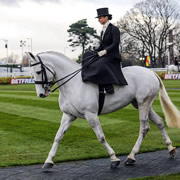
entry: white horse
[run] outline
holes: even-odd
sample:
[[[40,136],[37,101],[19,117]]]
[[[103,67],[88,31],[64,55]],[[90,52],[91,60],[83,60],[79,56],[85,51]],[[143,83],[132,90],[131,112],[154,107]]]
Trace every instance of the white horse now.
[[[145,136],[149,129],[149,120],[152,120],[161,131],[171,157],[174,157],[176,149],[172,145],[172,143],[165,129],[164,123],[160,116],[157,115],[152,108],[152,104],[159,90],[160,90],[160,99],[163,110],[165,114],[167,125],[171,127],[180,127],[180,114],[169,98],[162,81],[155,73],[145,68],[136,66],[123,68],[123,73],[128,83],[128,86],[114,86],[116,92],[112,95],[107,94],[101,114],[106,114],[120,109],[132,103],[135,108],[138,108],[139,112],[140,126],[139,136],[136,143],[133,148],[126,161],[125,160],[125,165],[135,164],[135,155],[139,152],[140,146]],[[59,144],[72,122],[78,117],[86,119],[94,131],[101,144],[103,144],[109,154],[111,162],[111,168],[114,168],[119,165],[120,161],[116,156],[114,151],[107,142],[99,121],[98,114],[98,102],[99,90],[97,85],[90,82],[83,83],[82,81],[80,72],[71,80],[59,88],[60,92],[59,103],[60,108],[63,113],[59,130],[58,130],[51,149],[43,167],[44,168],[51,168],[53,165],[53,158],[54,158]],[[42,97],[47,97],[50,93],[50,85],[53,80],[57,80],[79,69],[81,66],[75,62],[61,54],[56,52],[44,52],[46,53],[41,53],[37,56],[27,53],[33,67],[36,84],[36,88],[37,96]],[[62,79],[62,82],[58,81],[57,86],[66,81]]]
[[[167,70],[168,74],[171,74],[173,72],[178,72],[178,67],[172,64],[171,65],[167,65]]]

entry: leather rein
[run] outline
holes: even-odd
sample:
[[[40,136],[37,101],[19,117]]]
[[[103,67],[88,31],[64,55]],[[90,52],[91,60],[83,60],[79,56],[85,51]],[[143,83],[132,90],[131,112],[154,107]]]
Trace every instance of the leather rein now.
[[[52,90],[48,90],[52,93],[65,84],[78,74],[80,72],[81,72],[84,67],[86,67],[92,63],[96,60],[98,60],[94,57],[98,57],[97,56],[96,52],[95,54],[89,56],[85,58],[80,62],[82,62],[89,58],[91,58],[88,62],[84,64],[81,68],[75,71],[60,79],[55,81],[50,81],[49,83],[47,76],[46,69],[52,74],[53,74],[54,79],[55,79],[55,75],[53,71],[52,73],[52,70],[47,67],[42,61],[40,57],[40,56],[37,55],[39,62],[35,63],[36,64],[31,64],[31,68],[33,66],[39,65],[40,63],[41,67],[41,71],[37,72],[38,73],[42,73],[42,80],[40,81],[35,81],[35,84],[41,84],[44,89],[46,90],[49,88],[44,85],[48,85],[50,88],[51,89],[56,83],[61,81],[65,79],[67,80]],[[34,55],[30,53],[29,53],[32,58],[35,59]]]

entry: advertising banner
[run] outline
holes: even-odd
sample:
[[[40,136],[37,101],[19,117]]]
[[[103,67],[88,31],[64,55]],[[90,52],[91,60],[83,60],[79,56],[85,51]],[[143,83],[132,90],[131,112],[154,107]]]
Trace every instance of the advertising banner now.
[[[10,84],[34,84],[35,82],[36,81],[32,78],[23,78],[21,79],[11,79]]]
[[[175,80],[180,79],[180,74],[164,74],[164,79],[174,79]]]

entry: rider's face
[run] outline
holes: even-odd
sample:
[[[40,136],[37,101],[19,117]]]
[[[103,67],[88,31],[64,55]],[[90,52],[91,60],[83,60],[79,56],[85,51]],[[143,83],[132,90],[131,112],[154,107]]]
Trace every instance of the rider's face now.
[[[108,20],[108,16],[102,16],[98,18],[98,20],[103,26]]]

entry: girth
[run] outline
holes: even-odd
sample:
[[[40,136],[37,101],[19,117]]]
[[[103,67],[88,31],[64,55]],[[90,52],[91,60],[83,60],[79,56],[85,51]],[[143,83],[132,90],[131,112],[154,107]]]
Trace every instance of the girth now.
[[[101,112],[104,105],[105,95],[104,88],[101,86],[99,86],[99,102],[98,100],[99,104],[98,114],[99,116]]]

